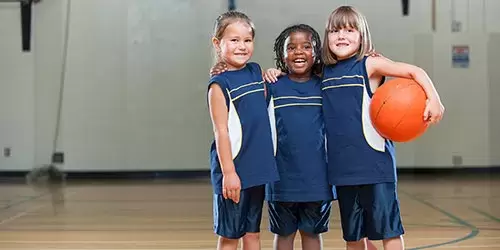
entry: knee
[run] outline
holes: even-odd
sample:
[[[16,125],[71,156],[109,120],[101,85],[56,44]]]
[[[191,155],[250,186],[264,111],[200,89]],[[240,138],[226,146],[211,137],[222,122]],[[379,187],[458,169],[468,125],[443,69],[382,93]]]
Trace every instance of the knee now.
[[[403,236],[396,236],[391,238],[383,239],[383,242],[384,246],[390,246],[390,249],[400,249],[400,247],[404,246]]]
[[[251,241],[260,241],[260,233],[246,233],[243,237],[244,240]]]
[[[220,236],[222,237],[219,237],[219,243],[223,250],[226,247],[237,247],[238,243],[239,243],[239,239],[233,239],[224,237]]]
[[[279,239],[280,240],[288,240],[292,239],[291,240],[295,239],[296,233],[297,232],[293,232],[293,233],[287,235],[283,235],[275,234],[275,238]]]
[[[308,232],[304,232],[306,231],[299,230],[301,237],[303,238],[316,239],[320,238],[320,234],[315,234]]]
[[[346,244],[348,249],[357,250],[357,249],[364,250],[365,248],[365,241],[366,240],[362,239],[358,241],[347,241]]]

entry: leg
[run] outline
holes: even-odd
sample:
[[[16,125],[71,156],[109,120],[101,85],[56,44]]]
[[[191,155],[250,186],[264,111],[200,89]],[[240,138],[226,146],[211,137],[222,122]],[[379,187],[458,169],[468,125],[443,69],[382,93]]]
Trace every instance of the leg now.
[[[294,241],[296,234],[295,232],[291,234],[286,236],[281,236],[277,234],[275,234],[274,241],[274,250],[293,250],[294,248]]]
[[[357,250],[357,249],[364,250],[377,250],[377,248],[371,241],[366,238],[363,239],[359,241],[355,241],[347,242],[347,249],[352,250],[350,249]]]
[[[256,232],[258,233],[246,233],[243,237],[243,245],[242,249],[245,250],[259,250],[261,249],[260,240],[260,233]]]
[[[244,211],[244,216],[245,226],[244,228],[245,234],[243,237],[243,245],[242,249],[247,250],[260,250],[261,246],[260,239],[260,230],[262,215],[262,211],[265,193],[265,186],[263,185],[261,186],[253,187],[243,191],[240,197],[240,203],[243,196],[246,202],[246,208]]]
[[[346,249],[349,250],[366,250],[366,243],[365,239],[360,239],[362,240],[354,241],[346,241]]]
[[[364,215],[364,211],[360,202],[360,194],[361,186],[337,186],[336,188],[337,194],[343,234],[343,238],[346,242],[346,248],[350,250],[365,250],[366,246],[365,247],[366,242],[364,238],[366,238],[365,226],[364,225],[365,220]]]
[[[384,249],[397,250],[403,250],[405,249],[404,244],[403,236],[398,236],[400,237],[397,237],[386,239],[383,240]]]
[[[298,207],[298,203],[288,202],[270,201],[269,203],[268,201],[270,231],[275,234],[274,243],[274,250],[292,250],[294,245],[294,241],[296,232],[298,228],[298,216],[297,211]]]
[[[377,247],[373,244],[372,240],[371,242],[368,238],[365,238],[366,245],[366,249],[369,250],[377,250]]]
[[[243,247],[246,249],[260,249],[260,241],[259,236],[260,222],[262,213],[263,197],[263,189],[255,188],[251,188],[241,191],[240,196],[240,203],[234,203],[231,199],[226,199],[220,194],[214,194],[213,206],[214,218],[214,230],[216,234],[220,236],[218,243],[218,249],[236,249],[240,238],[243,238]],[[246,236],[249,231],[250,235]]]
[[[302,244],[302,249],[307,250],[321,250],[323,245],[322,242],[322,238],[321,234],[312,234],[308,232],[302,231],[300,231]]]
[[[308,202],[303,202],[299,203],[299,211],[298,209],[299,217],[298,225],[302,238],[302,243],[303,249],[310,250],[318,250],[322,249],[322,239],[321,234],[327,232],[329,228],[329,225],[331,210],[332,203],[329,199],[328,201]]]
[[[400,214],[399,203],[396,190],[396,183],[380,183],[376,184],[363,186],[361,201],[366,212],[366,217],[367,235],[370,240],[383,240],[384,249],[389,250],[399,250],[404,249],[403,241],[401,236],[405,233],[403,228]]]
[[[239,240],[237,239],[231,239],[220,236],[219,236],[217,248],[217,250],[235,250],[237,249]]]

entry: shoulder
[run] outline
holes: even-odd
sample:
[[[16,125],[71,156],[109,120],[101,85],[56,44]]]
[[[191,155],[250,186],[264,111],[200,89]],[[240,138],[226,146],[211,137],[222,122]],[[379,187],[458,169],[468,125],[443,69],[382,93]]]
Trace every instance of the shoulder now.
[[[314,75],[310,80],[310,84],[312,91],[317,92],[318,90],[320,94],[321,93],[322,85],[322,78],[319,77]]]
[[[212,84],[216,84],[219,85],[222,89],[226,89],[228,86],[226,79],[226,76],[225,78],[224,73],[221,74],[213,76],[209,79],[208,84],[209,88]]]
[[[279,77],[277,81],[273,83],[264,82],[265,85],[271,95],[277,94],[275,93],[280,90],[284,84],[284,78],[286,78],[284,75],[283,77]]]
[[[279,77],[277,81],[275,83],[269,84],[274,88],[283,88],[283,86],[287,86],[290,82],[291,81],[288,76],[289,75],[285,75],[280,77]]]
[[[319,83],[321,83],[322,80],[321,77],[313,74],[310,80],[312,82],[316,84]]]
[[[249,62],[248,61],[247,66],[249,69],[251,71],[255,73],[262,74],[262,72],[261,68],[259,64],[255,62]]]
[[[322,73],[323,77],[330,75],[331,75],[336,65],[337,64],[327,64],[329,65],[324,65]]]
[[[383,56],[379,55],[380,56],[365,56],[362,61],[366,68],[367,67],[372,67],[386,64],[386,62],[390,61],[389,59]]]

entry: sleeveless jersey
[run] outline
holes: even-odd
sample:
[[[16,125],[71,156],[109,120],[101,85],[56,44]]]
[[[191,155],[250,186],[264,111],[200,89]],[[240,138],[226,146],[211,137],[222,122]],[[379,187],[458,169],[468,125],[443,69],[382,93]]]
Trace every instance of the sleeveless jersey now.
[[[371,90],[365,64],[367,57],[361,60],[352,57],[333,65],[325,66],[322,84],[323,112],[325,119],[329,176],[330,183],[334,185],[357,185],[387,182],[396,182],[395,152],[393,143],[380,136],[373,126],[369,114],[369,108],[373,94]]]
[[[332,189],[328,182],[325,146],[325,131],[322,111],[321,78],[314,76],[308,81],[300,83],[292,80],[288,76],[280,77],[277,83],[267,85],[271,99],[270,105],[274,107],[274,114],[276,118],[277,146],[276,160],[280,174],[280,181],[266,185],[266,199],[272,201],[303,202],[327,200],[332,200]]]
[[[240,179],[242,189],[277,181],[279,176],[275,160],[275,145],[273,141],[273,133],[271,130],[271,123],[264,91],[264,86],[260,66],[255,63],[248,63],[243,69],[224,72],[211,78],[208,85],[218,84],[223,91],[228,109],[228,127],[232,156],[236,171]],[[222,194],[222,180],[223,176],[216,148],[216,144],[214,139],[211,147],[210,154],[211,177],[214,193],[218,194]]]

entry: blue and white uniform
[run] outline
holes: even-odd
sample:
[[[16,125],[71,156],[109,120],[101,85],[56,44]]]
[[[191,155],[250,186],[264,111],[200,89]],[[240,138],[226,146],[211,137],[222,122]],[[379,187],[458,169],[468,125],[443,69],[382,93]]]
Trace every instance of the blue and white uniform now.
[[[305,82],[296,82],[285,76],[280,78],[275,84],[269,84],[270,107],[273,108],[276,121],[277,149],[276,160],[280,176],[280,181],[268,184],[266,188],[266,197],[268,201],[270,217],[270,228],[273,233],[285,236],[300,230],[315,234],[327,232],[333,194],[331,185],[328,184],[325,145],[325,131],[322,111],[321,80],[318,76],[312,76],[310,80]]]
[[[214,195],[214,228],[216,233],[226,238],[240,238],[247,232],[259,232],[265,189],[265,184],[280,180],[275,160],[275,145],[272,134],[270,120],[260,66],[255,63],[248,63],[243,69],[225,72],[210,78],[209,85],[218,84],[221,88],[226,100],[226,104],[228,108],[228,126],[232,156],[235,168],[241,182],[241,195],[239,204],[223,198],[222,193],[222,173],[216,147],[215,140],[212,144],[210,152],[211,178]]]
[[[399,205],[396,190],[396,164],[394,143],[380,136],[373,126],[369,114],[369,108],[373,94],[371,90],[365,64],[367,57],[360,60],[355,57],[339,61],[336,65],[325,66],[322,83],[323,111],[325,119],[327,144],[329,181],[332,185],[336,185],[345,241],[355,241],[365,237],[375,240],[385,239],[398,236],[404,233],[400,218]]]

